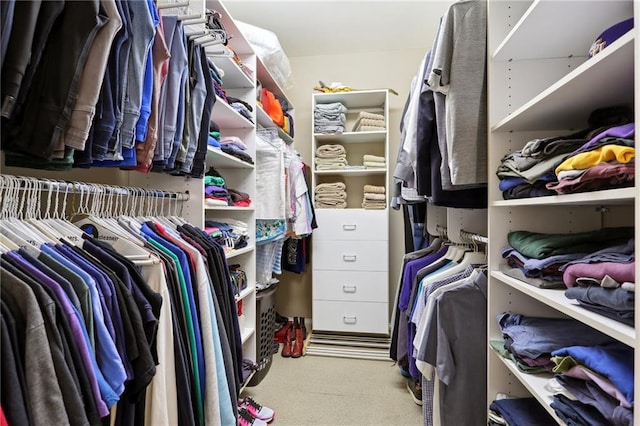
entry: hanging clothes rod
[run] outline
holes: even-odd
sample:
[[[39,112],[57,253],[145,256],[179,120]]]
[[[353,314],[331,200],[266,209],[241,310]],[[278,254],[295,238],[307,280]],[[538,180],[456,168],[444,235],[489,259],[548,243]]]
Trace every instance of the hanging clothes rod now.
[[[488,244],[488,237],[475,233],[467,231],[461,229],[459,234],[461,239],[464,241],[480,243],[484,244]],[[448,231],[447,227],[440,225],[436,225],[436,231],[439,237],[443,239],[448,240]]]
[[[469,232],[464,230],[460,230],[460,235],[462,239],[484,244],[488,244],[488,237],[480,235],[480,234]]]
[[[189,191],[182,192],[168,191],[163,190],[101,184],[38,178],[0,174],[0,191],[6,191],[10,188],[15,190],[24,191],[50,191],[69,194],[77,194],[90,195],[95,194],[106,195],[129,196],[133,195],[148,198],[166,198],[178,201],[185,201],[189,200]]]

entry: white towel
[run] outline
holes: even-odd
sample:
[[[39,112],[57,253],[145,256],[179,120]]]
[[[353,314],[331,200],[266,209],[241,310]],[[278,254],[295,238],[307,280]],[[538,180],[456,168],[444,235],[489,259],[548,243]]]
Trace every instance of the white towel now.
[[[385,157],[372,155],[368,154],[364,154],[366,155],[363,155],[363,161],[370,162],[376,162],[385,163],[386,161]]]
[[[320,158],[340,158],[346,156],[346,150],[343,145],[331,144],[319,146],[316,150],[316,156]]]
[[[380,114],[371,113],[366,111],[362,111],[358,113],[358,118],[364,118],[376,120],[385,120],[385,119],[384,115]]]
[[[364,162],[363,164],[366,168],[370,169],[371,168],[384,168],[386,167],[386,163],[374,162]]]
[[[386,190],[384,186],[366,185],[365,184],[363,189],[365,193],[385,194]]]
[[[344,191],[346,190],[346,186],[345,183],[341,182],[335,182],[333,183],[323,183],[316,185],[315,191],[316,193],[327,192],[334,192],[339,190]]]
[[[384,201],[386,198],[385,194],[373,193],[364,193],[364,200],[367,201],[371,200],[378,201]]]

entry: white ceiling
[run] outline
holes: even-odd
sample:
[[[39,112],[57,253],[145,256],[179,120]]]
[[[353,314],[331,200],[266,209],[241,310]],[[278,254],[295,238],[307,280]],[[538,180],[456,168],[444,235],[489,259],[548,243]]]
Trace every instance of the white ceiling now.
[[[286,0],[276,1],[224,0],[224,4],[232,18],[275,32],[284,51],[289,57],[394,50],[415,48],[428,50],[431,46],[439,19],[453,0],[389,1]]]

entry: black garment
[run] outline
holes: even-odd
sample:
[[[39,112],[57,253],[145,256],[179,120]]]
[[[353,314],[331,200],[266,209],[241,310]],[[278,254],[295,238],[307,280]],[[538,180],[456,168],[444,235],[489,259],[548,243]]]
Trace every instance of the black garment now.
[[[11,117],[21,90],[22,82],[33,53],[32,48],[40,9],[43,2],[39,0],[32,1],[16,1],[13,17],[12,29],[2,68],[1,96],[2,102],[2,117]]]
[[[207,57],[203,48],[200,56],[201,60],[201,64],[205,78],[206,94],[201,120],[200,131],[198,138],[198,145],[194,155],[193,164],[190,175],[194,178],[199,179],[203,177],[206,166],[206,159],[208,147],[209,127],[211,116],[216,99],[215,89],[213,81],[210,75],[210,69],[215,67]]]
[[[125,383],[125,391],[120,400],[126,399],[132,402],[139,401],[140,394],[148,385],[155,374],[155,363],[153,359],[147,336],[147,331],[157,329],[157,316],[155,324],[147,315],[146,321],[143,317],[144,312],[140,308],[146,309],[142,294],[131,280],[131,277],[126,267],[102,248],[94,238],[84,234],[83,248],[98,259],[117,276],[117,289],[121,295],[118,299],[123,301],[120,305],[121,312],[126,309],[134,331],[134,336],[129,335],[127,341],[128,354],[134,371],[134,379]]]
[[[48,160],[63,135],[78,93],[79,81],[89,52],[97,32],[107,21],[107,16],[101,10],[98,0],[66,2],[64,9],[55,22],[47,41],[46,46],[25,103],[23,114],[16,122],[8,138],[6,148]]]
[[[233,357],[232,361],[234,377],[228,377],[228,381],[231,391],[232,402],[236,403],[242,375],[242,345],[232,281],[228,271],[224,249],[219,245],[208,235],[203,231],[187,224],[178,227],[178,231],[184,233],[194,239],[207,252],[207,264],[213,288],[212,289],[216,301],[219,305],[224,327],[225,335],[231,348]]]
[[[0,300],[1,317],[0,315],[0,335],[1,339],[0,353],[2,356],[2,361],[0,364],[0,371],[2,375],[1,385],[2,384],[0,397],[2,408],[7,420],[10,425],[26,425],[30,424],[30,418],[28,402],[28,397],[26,393],[26,380],[24,376],[24,367],[18,351],[17,332],[14,318],[5,302]]]
[[[229,104],[236,103],[236,102],[241,104],[243,105],[251,112],[253,111],[253,107],[249,104],[242,100],[238,98],[232,97],[227,95],[226,98]],[[207,75],[209,75],[208,72]],[[283,109],[284,111],[284,106]]]
[[[68,351],[63,347],[63,343],[60,331],[56,326],[56,313],[57,309],[54,301],[38,283],[32,280],[26,281],[12,273],[16,280],[17,279],[23,282],[25,286],[31,289],[40,307],[45,327],[57,380],[60,385],[65,408],[71,425],[88,425],[89,421],[84,410],[79,385],[70,368],[70,361],[65,355]],[[4,288],[5,293],[12,290]]]
[[[228,154],[236,157],[243,161],[244,161],[250,164],[254,164],[253,158],[248,154],[247,153],[236,148],[230,147],[232,146],[223,145],[221,148],[222,151]]]
[[[62,308],[55,292],[46,286],[42,286],[38,283],[29,275],[21,269],[20,265],[15,264],[13,260],[3,255],[0,261],[3,268],[7,269],[23,281],[30,285],[32,284],[40,286],[46,292],[56,305],[56,328],[60,331],[60,335],[65,351],[65,357],[69,360],[69,366],[76,380],[84,402],[83,408],[91,425],[99,425],[101,422],[94,396],[93,389],[82,360],[82,355],[77,347],[70,323]],[[54,277],[63,278],[56,274],[50,277],[60,284],[60,282]]]
[[[153,252],[163,261],[166,272],[167,285],[169,290],[169,301],[164,302],[171,304],[173,328],[173,342],[175,362],[176,384],[178,399],[178,420],[180,426],[189,426],[197,423],[195,414],[197,411],[195,393],[195,378],[192,370],[190,366],[187,344],[188,339],[186,325],[184,321],[185,316],[181,299],[180,287],[173,261],[164,253],[152,246],[148,244],[144,247]]]

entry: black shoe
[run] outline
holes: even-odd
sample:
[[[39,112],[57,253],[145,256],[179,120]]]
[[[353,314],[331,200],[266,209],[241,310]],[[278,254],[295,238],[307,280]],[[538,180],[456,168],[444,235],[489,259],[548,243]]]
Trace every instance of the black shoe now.
[[[420,379],[409,378],[407,381],[407,388],[413,400],[417,405],[422,406],[422,389]]]

